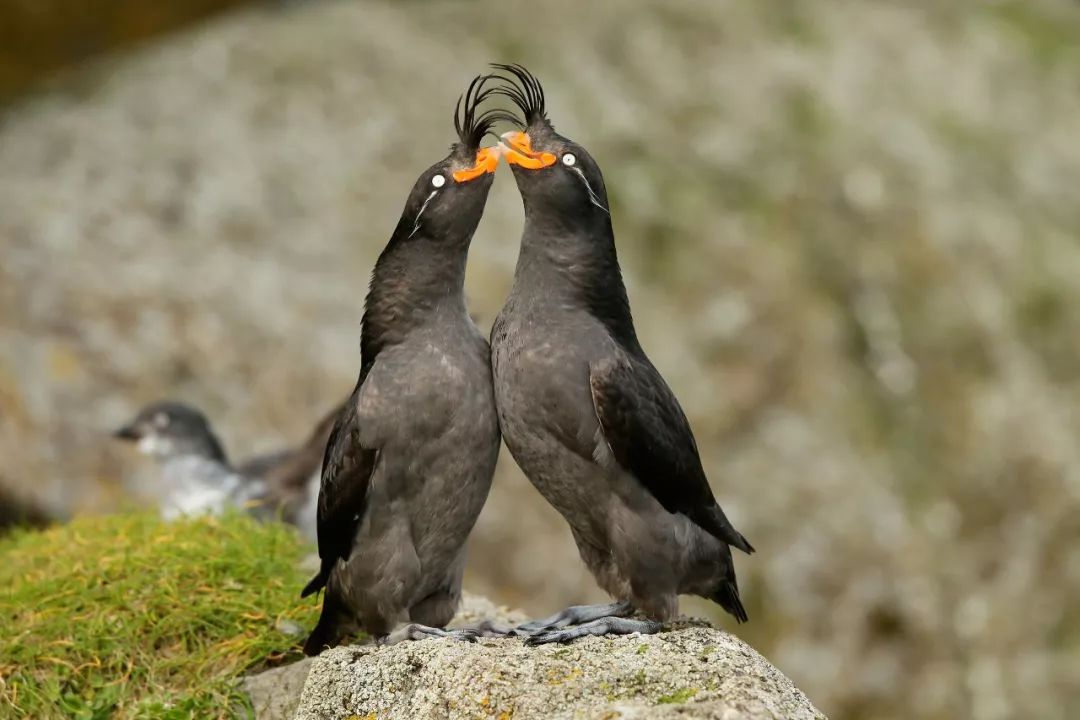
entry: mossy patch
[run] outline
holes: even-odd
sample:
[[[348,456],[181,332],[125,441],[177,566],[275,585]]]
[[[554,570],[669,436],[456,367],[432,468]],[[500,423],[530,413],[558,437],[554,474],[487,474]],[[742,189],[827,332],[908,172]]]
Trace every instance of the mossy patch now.
[[[249,716],[248,702],[235,685],[235,678],[249,670],[280,664],[301,657],[297,640],[274,629],[278,620],[289,620],[311,628],[318,608],[297,599],[305,578],[297,565],[305,550],[303,541],[288,527],[274,523],[260,524],[244,516],[193,519],[167,524],[148,514],[80,519],[42,532],[22,531],[0,542],[0,717],[35,718],[63,716],[92,719],[140,717],[169,718]]]
[[[684,688],[663,696],[657,699],[657,704],[679,704],[686,703],[695,696],[699,691],[695,688]]]

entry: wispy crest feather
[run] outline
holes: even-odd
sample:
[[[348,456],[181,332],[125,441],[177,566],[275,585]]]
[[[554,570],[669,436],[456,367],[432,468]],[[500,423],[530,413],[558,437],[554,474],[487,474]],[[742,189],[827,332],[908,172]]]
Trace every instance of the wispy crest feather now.
[[[546,113],[544,92],[541,83],[521,64],[509,64],[493,63],[492,68],[511,74],[513,78],[498,74],[492,75],[508,84],[493,89],[491,94],[504,96],[512,101],[521,111],[524,117],[524,124],[520,119],[514,118],[516,124],[523,127],[528,127],[539,121],[551,125]]]
[[[498,93],[495,88],[483,88],[487,82],[497,76],[493,75],[482,75],[474,78],[463,95],[459,97],[455,108],[454,125],[461,145],[471,151],[477,151],[485,135],[492,134],[492,127],[499,119],[517,123],[517,119],[512,113],[495,108],[478,113],[479,105],[487,98]]]

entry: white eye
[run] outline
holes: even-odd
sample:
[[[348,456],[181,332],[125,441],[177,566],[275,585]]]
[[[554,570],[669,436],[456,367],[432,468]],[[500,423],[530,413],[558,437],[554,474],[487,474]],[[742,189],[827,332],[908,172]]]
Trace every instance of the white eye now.
[[[164,412],[157,412],[154,416],[152,421],[155,426],[159,428],[166,428],[170,424],[170,420],[168,415]]]
[[[444,176],[440,174],[435,174],[431,180],[431,184],[436,188],[440,188],[444,186],[446,182],[446,180]]]
[[[571,153],[565,153],[562,157],[562,161],[564,165],[568,166],[574,166],[576,163],[576,157]]]

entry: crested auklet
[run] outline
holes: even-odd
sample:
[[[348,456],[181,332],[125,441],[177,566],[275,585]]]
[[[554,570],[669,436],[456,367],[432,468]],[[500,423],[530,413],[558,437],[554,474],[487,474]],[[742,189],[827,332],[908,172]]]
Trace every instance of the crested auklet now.
[[[599,166],[582,146],[556,133],[546,114],[541,84],[521,65],[496,65],[503,76],[496,92],[509,98],[523,114],[522,130],[503,134],[502,151],[512,169],[524,206],[525,222],[512,290],[492,329],[491,341],[496,400],[502,432],[511,454],[536,488],[566,518],[585,564],[616,603],[570,608],[547,619],[522,626],[530,643],[563,642],[586,635],[652,633],[678,612],[678,594],[694,594],[713,600],[741,622],[748,619],[739,596],[729,544],[749,553],[754,549],[730,523],[710,490],[689,423],[674,395],[639,344],[617,258],[605,185]],[[637,611],[645,620],[630,618]]]
[[[478,112],[478,105],[490,94],[484,77],[477,77],[460,100],[453,119],[458,138],[448,156],[421,173],[408,194],[403,214],[373,269],[362,322],[361,366],[355,390],[335,424],[327,447],[318,506],[318,542],[322,568],[303,590],[303,597],[325,587],[321,616],[303,648],[310,656],[338,643],[353,630],[361,629],[381,642],[447,635],[469,640],[471,635],[443,630],[455,613],[460,601],[465,542],[488,495],[499,449],[500,437],[493,396],[489,345],[468,315],[464,297],[465,266],[471,241],[483,212],[499,158],[498,150],[479,146],[502,111]],[[403,619],[412,623],[398,632],[390,633]]]

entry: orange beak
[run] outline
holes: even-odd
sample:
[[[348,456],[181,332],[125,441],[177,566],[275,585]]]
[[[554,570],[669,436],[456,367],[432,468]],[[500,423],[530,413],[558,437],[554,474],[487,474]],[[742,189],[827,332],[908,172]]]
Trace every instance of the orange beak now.
[[[507,159],[508,163],[520,166],[527,169],[538,169],[552,165],[556,162],[556,156],[548,152],[535,152],[531,147],[531,139],[527,133],[518,131],[513,131],[502,134],[500,144]]]
[[[454,180],[459,183],[468,181],[476,178],[486,173],[493,173],[496,169],[499,161],[500,153],[498,147],[491,147],[487,148],[482,148],[477,152],[475,166],[464,170],[454,171],[453,176]]]

